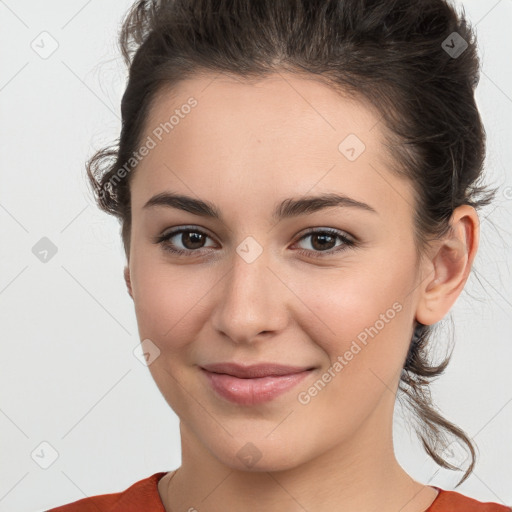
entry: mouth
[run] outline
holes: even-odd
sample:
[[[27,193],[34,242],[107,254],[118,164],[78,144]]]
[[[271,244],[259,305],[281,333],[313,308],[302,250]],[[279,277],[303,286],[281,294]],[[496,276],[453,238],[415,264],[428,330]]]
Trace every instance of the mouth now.
[[[219,364],[204,365],[200,367],[210,386],[217,394],[231,402],[240,405],[254,405],[267,402],[290,390],[312,373],[315,368],[311,367],[290,366],[268,363],[246,366],[233,363],[217,363]]]

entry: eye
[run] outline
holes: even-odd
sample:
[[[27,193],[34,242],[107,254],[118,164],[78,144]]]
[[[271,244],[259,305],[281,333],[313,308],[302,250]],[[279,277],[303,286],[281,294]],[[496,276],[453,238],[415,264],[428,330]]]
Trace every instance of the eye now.
[[[161,245],[165,251],[178,255],[192,256],[195,253],[199,253],[201,249],[205,248],[204,244],[209,237],[205,232],[196,228],[189,228],[186,227],[177,229],[155,238],[154,242]],[[322,229],[312,230],[303,235],[299,240],[299,242],[309,237],[312,241],[312,249],[305,250],[299,248],[299,253],[314,257],[322,257],[331,255],[338,253],[356,245],[356,242],[349,238],[343,233],[337,230],[330,228],[320,228]],[[182,244],[184,249],[175,246],[177,242]],[[336,247],[336,240],[341,240],[342,244]]]
[[[300,253],[309,256],[318,257],[331,256],[356,245],[356,242],[346,236],[340,231],[330,228],[323,228],[310,231],[301,237],[299,241],[303,240],[309,237],[312,241],[313,250],[299,250]],[[335,248],[336,239],[341,240],[343,243]]]
[[[197,253],[199,249],[202,249],[206,238],[211,238],[201,230],[184,227],[167,233],[156,238],[155,243],[160,244],[164,250],[178,255],[190,255],[193,253]],[[176,243],[171,240],[174,239],[178,240],[186,249],[176,248]],[[181,237],[177,236],[181,234]]]

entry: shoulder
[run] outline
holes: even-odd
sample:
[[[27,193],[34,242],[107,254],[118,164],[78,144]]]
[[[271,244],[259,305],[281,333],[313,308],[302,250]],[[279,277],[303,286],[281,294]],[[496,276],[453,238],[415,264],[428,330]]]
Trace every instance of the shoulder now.
[[[134,512],[142,510],[146,512],[165,512],[158,490],[158,482],[167,472],[160,472],[152,475],[135,483],[123,491],[115,493],[92,496],[88,497],[51,509],[45,512]]]
[[[481,502],[457,492],[445,490],[435,487],[440,492],[430,507],[424,512],[512,512],[512,507],[492,502]]]

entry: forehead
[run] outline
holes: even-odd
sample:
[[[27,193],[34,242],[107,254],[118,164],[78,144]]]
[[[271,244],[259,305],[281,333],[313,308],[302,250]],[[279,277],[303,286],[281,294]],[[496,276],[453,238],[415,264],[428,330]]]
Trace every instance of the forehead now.
[[[132,184],[134,201],[138,203],[167,188],[189,194],[191,187],[198,196],[219,199],[234,187],[242,197],[245,192],[261,204],[261,196],[268,195],[270,186],[275,197],[303,195],[307,193],[340,191],[364,202],[384,203],[401,214],[408,205],[402,205],[402,212],[397,207],[397,196],[411,205],[409,184],[390,174],[388,168],[393,164],[384,143],[383,128],[378,112],[362,99],[350,97],[315,79],[280,73],[255,81],[247,81],[224,75],[202,75],[182,81],[171,89],[163,90],[156,96],[148,116],[142,140],[152,137],[156,145],[138,166]]]
[[[146,131],[164,121],[177,109],[183,108],[192,97],[197,101],[197,106],[193,108],[191,113],[184,116],[195,118],[194,133],[225,144],[224,134],[234,132],[239,134],[236,140],[241,140],[243,135],[260,134],[268,138],[277,133],[299,143],[305,138],[321,139],[331,135],[325,143],[336,142],[339,137],[349,133],[356,133],[362,138],[379,124],[380,115],[365,98],[351,96],[326,84],[319,79],[308,75],[295,75],[288,73],[275,73],[264,78],[249,80],[222,74],[203,74],[180,82],[172,88],[162,88],[156,96],[149,113]],[[187,135],[187,129],[191,123],[183,123],[180,115],[181,130],[172,130],[175,140]],[[379,130],[375,130],[371,137],[379,137]]]

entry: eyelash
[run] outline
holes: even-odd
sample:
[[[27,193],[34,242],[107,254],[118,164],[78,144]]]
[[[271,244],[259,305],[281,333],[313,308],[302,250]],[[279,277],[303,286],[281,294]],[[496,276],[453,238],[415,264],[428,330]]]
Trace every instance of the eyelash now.
[[[317,234],[327,234],[331,236],[336,237],[343,241],[343,244],[336,249],[331,249],[323,251],[313,251],[302,249],[296,250],[301,254],[316,257],[322,257],[331,256],[334,254],[340,253],[352,247],[356,246],[356,242],[343,235],[341,232],[331,228],[322,228],[324,229],[311,230],[304,234],[298,241],[300,241],[309,236]],[[207,237],[210,238],[208,234],[198,229],[186,228],[181,228],[157,237],[154,242],[161,245],[164,250],[179,256],[191,255],[200,251],[201,249],[192,250],[194,249],[185,250],[173,248],[169,245],[168,241],[176,235],[182,233],[198,233]]]

